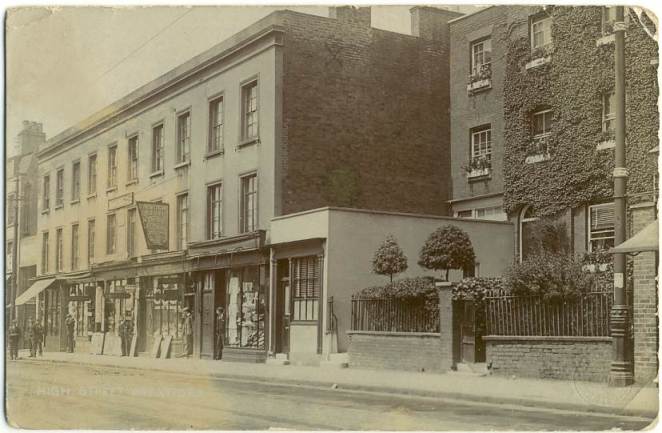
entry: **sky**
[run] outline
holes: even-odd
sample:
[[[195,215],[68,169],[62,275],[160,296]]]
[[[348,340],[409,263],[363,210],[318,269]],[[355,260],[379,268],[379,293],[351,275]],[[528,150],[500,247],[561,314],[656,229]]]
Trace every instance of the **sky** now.
[[[15,140],[24,120],[41,122],[48,138],[54,136],[144,84],[227,38],[275,10],[285,8],[270,6],[216,6],[96,7],[22,7],[8,10],[6,22],[6,99],[6,135],[9,155],[13,154]],[[410,34],[409,6],[372,6],[372,27]],[[298,6],[286,8],[328,17],[328,6]],[[465,12],[475,10],[472,6],[461,6]]]

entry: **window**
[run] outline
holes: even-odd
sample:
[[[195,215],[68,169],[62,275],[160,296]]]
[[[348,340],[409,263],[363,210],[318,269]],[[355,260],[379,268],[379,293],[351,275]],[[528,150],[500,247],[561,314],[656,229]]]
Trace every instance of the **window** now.
[[[20,203],[20,227],[22,235],[31,235],[35,233],[36,226],[37,225],[33,226],[34,214],[35,210],[32,203],[32,187],[31,183],[27,181],[23,183],[23,196],[26,200]]]
[[[223,110],[224,104],[223,96],[216,99],[210,102],[209,107],[209,135],[208,152],[210,153],[223,150],[223,134],[224,114]]]
[[[257,81],[252,81],[242,87],[242,112],[243,116],[242,121],[242,140],[250,140],[258,137],[258,124],[257,91]]]
[[[550,136],[553,124],[553,111],[550,109],[545,109],[532,113],[532,125],[533,145],[530,154],[543,155],[549,155],[549,150],[547,138]]]
[[[117,187],[117,147],[118,146],[114,145],[109,147],[108,152],[108,172],[107,185],[108,189]]]
[[[292,259],[292,279],[293,301],[293,320],[298,321],[317,320],[319,312],[319,299],[321,290],[320,271],[320,259],[315,256],[310,256],[306,257]]]
[[[45,274],[49,272],[49,232],[44,232],[42,236],[42,274]]]
[[[177,197],[177,249],[180,250],[187,248],[188,236],[188,224],[189,220],[188,211],[188,194],[182,194]]]
[[[538,17],[531,20],[531,46],[532,50],[549,48],[552,43],[551,27],[552,23],[551,17],[545,16]]]
[[[134,257],[136,254],[135,246],[136,248],[136,209],[127,209],[127,249],[128,257]]]
[[[129,182],[138,180],[138,136],[136,135],[128,139],[128,180]]]
[[[107,217],[107,227],[106,252],[108,255],[115,254],[116,250],[116,214],[108,214]]]
[[[15,206],[19,205],[18,204],[16,200],[16,195],[17,194],[13,193],[9,195],[7,201],[7,225],[13,225],[15,222],[15,214],[16,210]]]
[[[614,203],[607,203],[589,207],[590,228],[589,233],[589,252],[608,250],[614,246],[615,225],[614,220]]]
[[[535,223],[538,219],[533,208],[530,206],[526,206],[520,214],[519,240],[520,254],[520,262],[531,256],[536,254],[537,250]]]
[[[255,230],[257,226],[257,175],[253,174],[241,178],[241,220],[240,222],[241,232],[251,232]]]
[[[507,214],[503,210],[502,206],[494,206],[492,207],[478,208],[475,210],[476,214],[476,218],[482,219],[502,221],[507,221]]]
[[[491,39],[485,39],[471,44],[471,74],[474,75],[484,74],[489,70],[491,63]]]
[[[456,217],[461,218],[472,218],[473,216],[473,212],[470,208],[469,210],[463,210],[459,211],[456,213]]]
[[[207,206],[208,210],[207,225],[207,235],[208,239],[217,239],[221,237],[223,232],[222,215],[222,183],[207,187]]]
[[[163,152],[164,140],[164,131],[163,124],[160,124],[153,127],[152,134],[152,172],[154,173],[162,171],[164,168]]]
[[[47,211],[50,207],[50,176],[46,174],[43,178],[43,186],[42,205],[42,209]]]
[[[615,94],[613,91],[604,94],[602,100],[602,128],[603,132],[613,134],[615,130]]]
[[[55,207],[57,208],[63,206],[64,196],[64,170],[65,169],[61,168],[57,170],[56,177],[56,200]]]
[[[96,194],[97,182],[97,157],[96,153],[89,156],[88,161],[88,195]]]
[[[56,231],[56,251],[55,264],[57,272],[61,272],[63,268],[63,229],[59,227]]]
[[[80,161],[73,162],[72,171],[72,192],[71,201],[78,201],[80,198]]]
[[[490,125],[485,127],[475,128],[471,130],[471,154],[472,162],[475,163],[482,161],[486,163],[484,167],[488,167],[488,164],[491,160],[491,152],[492,148],[491,137],[491,129]]]
[[[94,262],[95,252],[95,237],[96,233],[95,226],[95,221],[96,220],[92,219],[88,221],[87,251],[88,257],[88,264],[92,264]]]
[[[71,266],[72,270],[77,270],[79,266],[79,224],[72,224],[71,251]]]
[[[179,115],[177,119],[177,162],[180,163],[188,162],[190,158],[190,135],[191,119],[190,112],[186,112]]]
[[[613,31],[613,26],[616,20],[616,7],[602,7],[602,34],[606,36],[612,34],[614,30]]]

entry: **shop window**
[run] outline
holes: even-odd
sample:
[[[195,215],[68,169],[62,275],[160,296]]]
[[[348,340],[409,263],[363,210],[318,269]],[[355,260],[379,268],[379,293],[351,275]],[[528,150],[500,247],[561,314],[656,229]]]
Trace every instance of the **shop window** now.
[[[247,267],[231,271],[228,282],[226,323],[226,341],[228,346],[245,348],[264,349],[266,302],[266,267]]]
[[[76,321],[75,330],[76,336],[83,337],[90,335],[94,332],[94,326],[95,316],[94,314],[96,291],[95,287],[93,283],[80,283],[69,286],[69,299],[68,312],[73,315]]]
[[[318,257],[314,256],[292,259],[292,279],[293,301],[293,321],[314,321],[318,320],[319,310],[319,300],[321,289],[320,261]]]
[[[169,335],[176,339],[182,336],[183,316],[184,301],[183,298],[183,279],[178,275],[168,275],[151,278],[153,279],[147,281],[146,301],[147,311],[146,322],[148,339],[161,335]]]
[[[614,220],[614,203],[607,203],[589,207],[590,228],[589,233],[589,249],[591,252],[608,250],[614,246],[615,225]]]
[[[135,289],[134,279],[118,279],[116,280],[107,280],[105,292],[105,327],[106,331],[117,335],[120,320],[128,314],[132,315],[134,303]]]

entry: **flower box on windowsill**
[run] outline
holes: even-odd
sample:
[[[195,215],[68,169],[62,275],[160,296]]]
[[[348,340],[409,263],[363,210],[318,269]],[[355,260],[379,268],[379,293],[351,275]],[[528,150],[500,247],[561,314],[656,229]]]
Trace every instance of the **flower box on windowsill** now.
[[[483,179],[489,177],[490,175],[490,168],[485,167],[487,168],[475,168],[471,169],[471,171],[467,173],[467,177],[470,181],[473,180]]]
[[[491,88],[491,78],[485,78],[483,79],[479,79],[468,84],[467,87],[467,93],[472,94],[483,90],[487,90]]]
[[[547,64],[551,62],[551,55],[547,55],[547,56],[540,57],[533,59],[527,63],[526,62],[525,69],[527,70],[539,67],[543,65]]]
[[[596,148],[598,151],[611,149],[615,148],[615,140],[613,139],[608,139],[602,141],[598,143]]]
[[[612,34],[608,34],[601,37],[596,40],[596,46],[599,47],[599,46],[611,44],[615,42],[615,36],[612,32]]]
[[[538,153],[540,154],[535,154],[527,156],[524,163],[531,164],[547,161],[551,159],[551,155],[548,153]]]

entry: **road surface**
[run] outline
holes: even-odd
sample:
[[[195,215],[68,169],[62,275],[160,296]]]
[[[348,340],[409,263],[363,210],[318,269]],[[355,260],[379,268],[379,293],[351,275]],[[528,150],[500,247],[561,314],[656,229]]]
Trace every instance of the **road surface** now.
[[[637,430],[647,427],[652,421],[640,418],[550,410],[534,410],[521,407],[402,396],[306,386],[279,385],[248,381],[193,377],[181,374],[163,372],[30,361],[24,359],[7,363],[7,411],[10,424],[18,427],[36,429],[202,429],[229,430],[245,429],[342,430],[600,430],[612,429]]]

